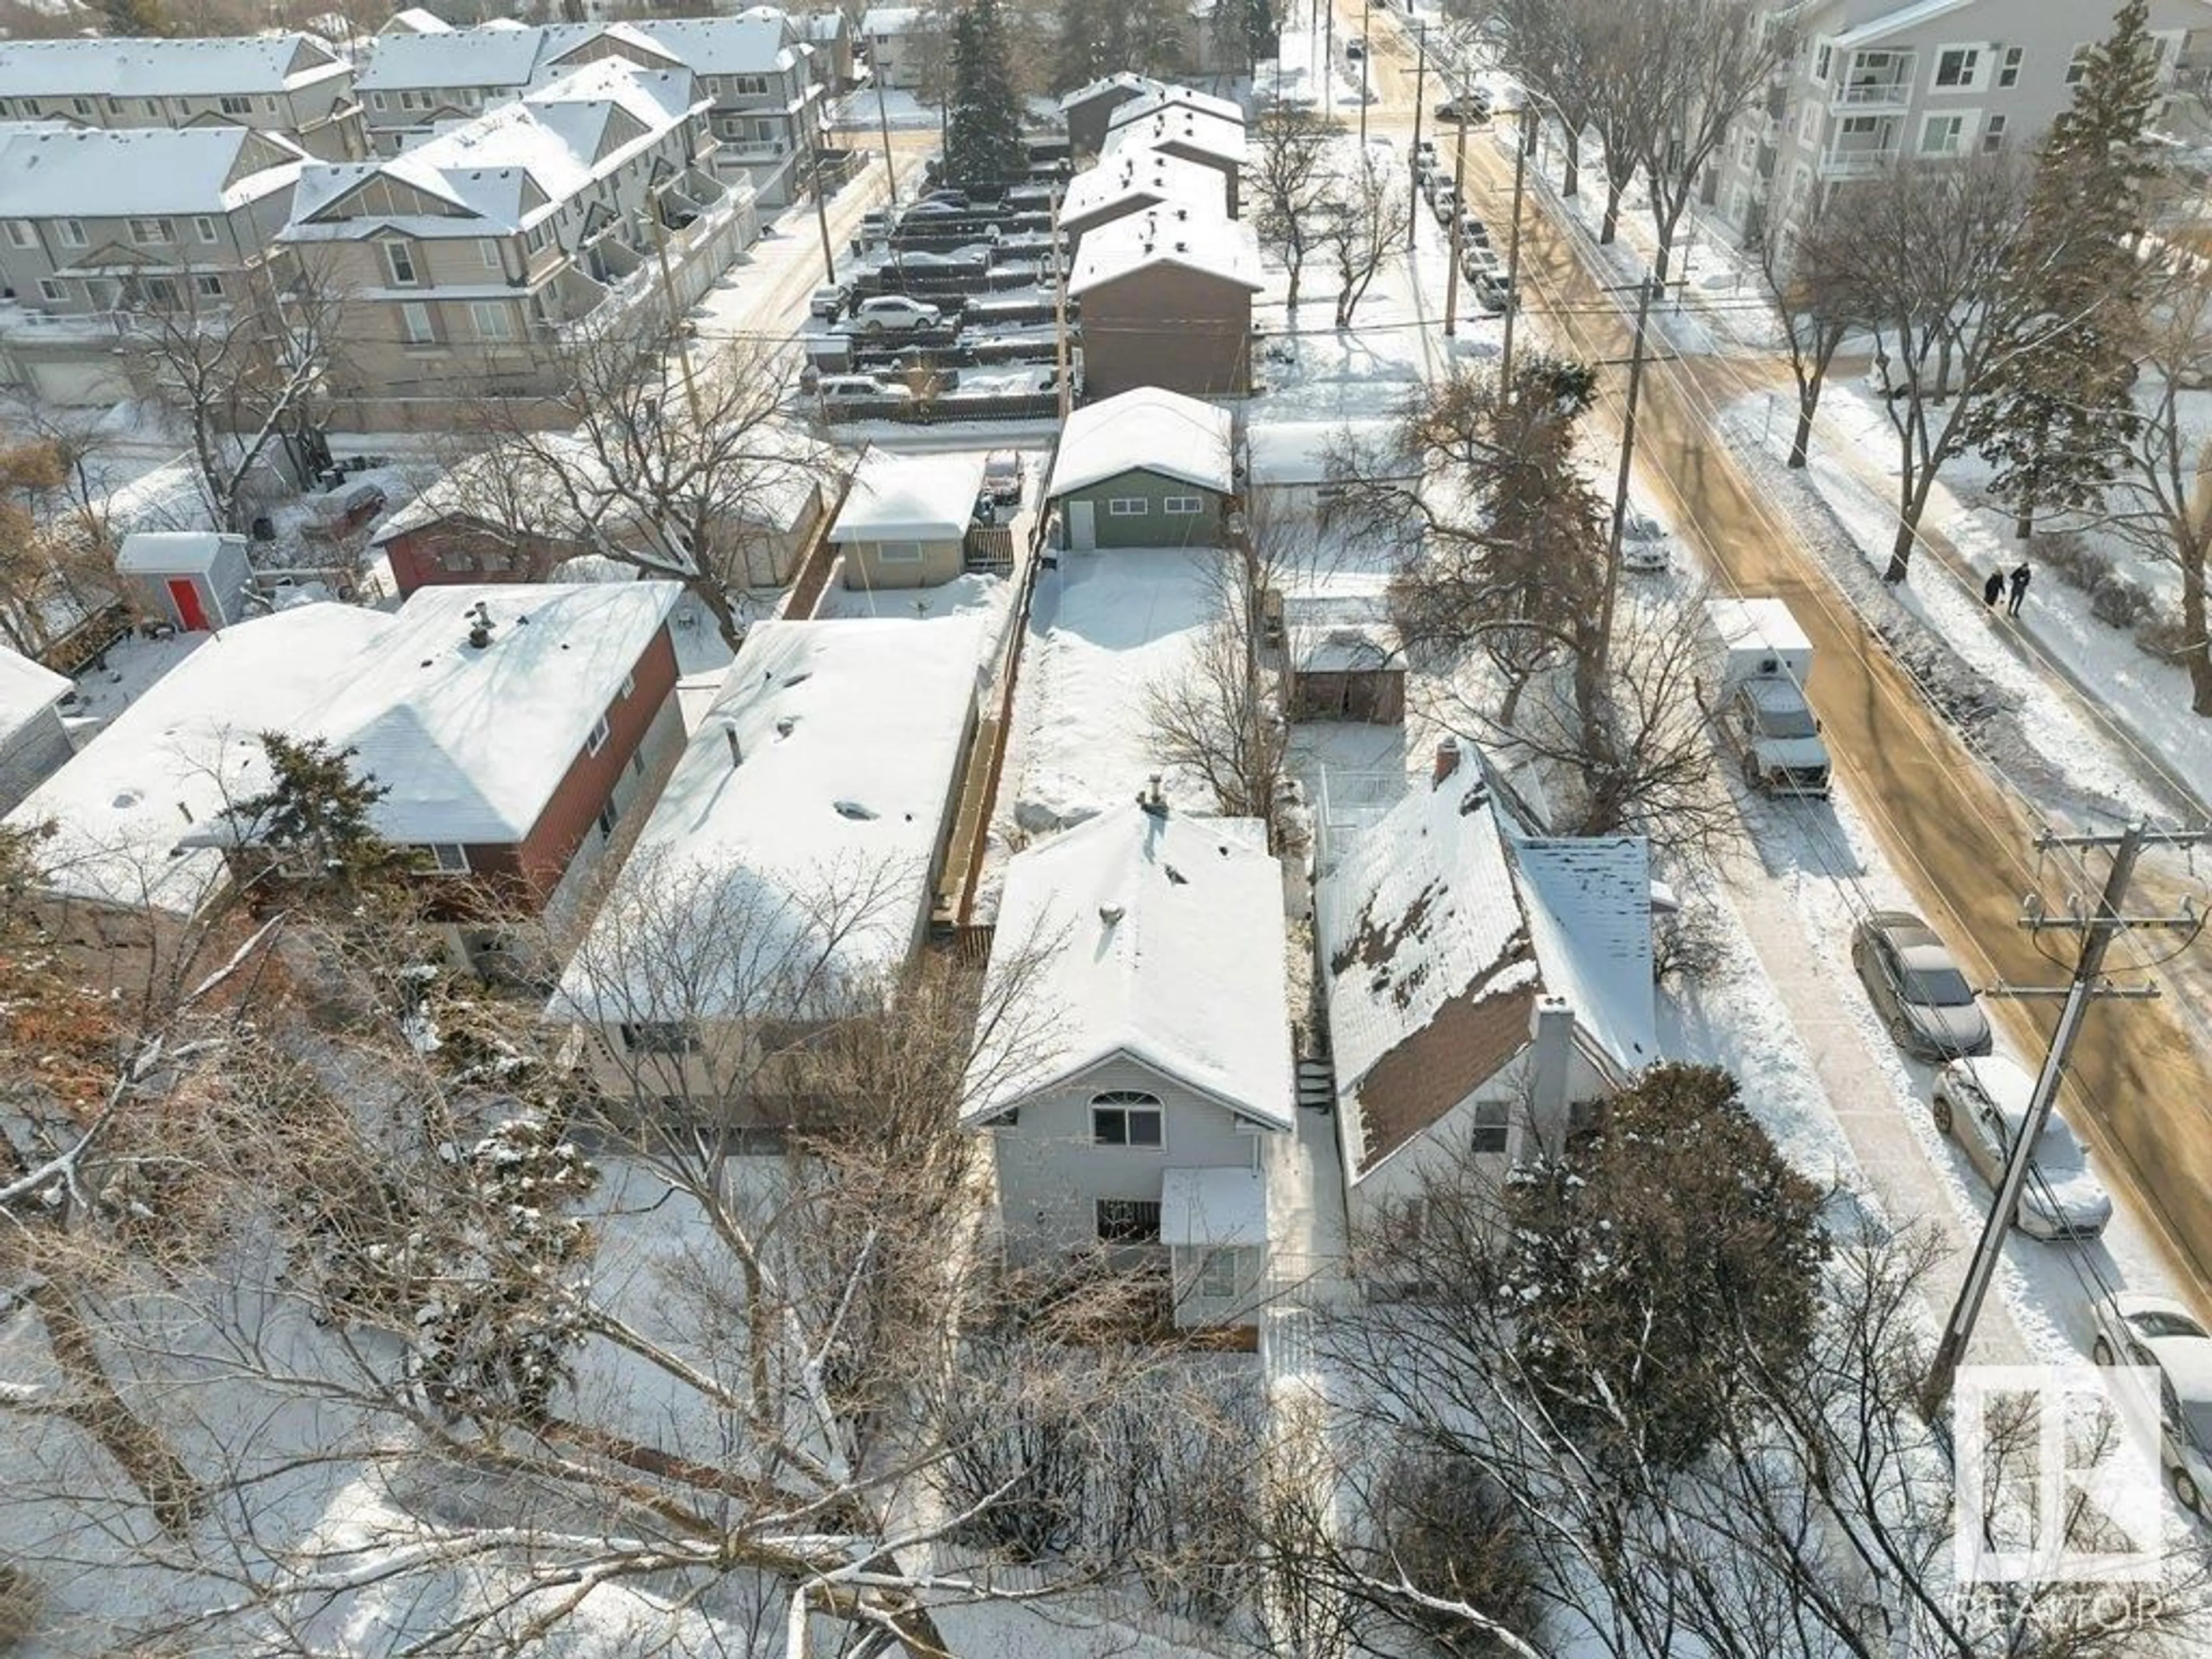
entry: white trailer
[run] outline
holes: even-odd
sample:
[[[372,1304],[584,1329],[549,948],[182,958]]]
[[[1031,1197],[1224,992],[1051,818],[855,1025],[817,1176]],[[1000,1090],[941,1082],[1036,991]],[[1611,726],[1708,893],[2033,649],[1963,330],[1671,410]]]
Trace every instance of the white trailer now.
[[[1746,782],[1763,793],[1825,799],[1830,789],[1830,760],[1805,691],[1813,669],[1813,646],[1783,601],[1774,598],[1709,600],[1705,611],[1716,647],[1717,684],[1711,696],[1699,692],[1720,738],[1738,753]]]

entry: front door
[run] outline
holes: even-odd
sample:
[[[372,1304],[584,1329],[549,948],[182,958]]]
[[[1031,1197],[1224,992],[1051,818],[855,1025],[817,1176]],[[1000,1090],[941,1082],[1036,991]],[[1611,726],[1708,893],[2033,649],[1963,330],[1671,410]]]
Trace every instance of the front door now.
[[[1077,498],[1067,502],[1069,544],[1073,550],[1088,550],[1096,549],[1095,501]]]
[[[187,631],[207,631],[209,625],[196,584],[190,578],[170,578],[167,583],[167,588],[182,629]]]

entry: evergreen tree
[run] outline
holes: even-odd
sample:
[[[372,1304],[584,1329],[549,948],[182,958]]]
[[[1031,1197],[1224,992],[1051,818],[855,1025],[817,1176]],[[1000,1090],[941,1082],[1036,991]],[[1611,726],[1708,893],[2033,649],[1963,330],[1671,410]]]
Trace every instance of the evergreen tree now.
[[[108,33],[113,36],[167,36],[174,32],[161,0],[106,0],[105,7]]]
[[[953,100],[947,123],[943,175],[948,184],[963,189],[994,189],[1025,177],[1028,156],[1021,131],[1019,106],[1012,80],[1006,26],[997,0],[975,0],[962,9],[952,26]]]
[[[1178,73],[1183,67],[1184,12],[1176,0],[1064,0],[1059,9],[1060,27],[1051,85],[1064,92],[1122,70],[1164,76]]]
[[[2069,107],[2057,118],[2039,154],[2022,239],[2005,277],[2019,292],[2008,337],[1995,342],[1988,392],[1966,422],[1966,435],[1995,466],[1992,492],[2013,510],[2022,538],[2043,513],[2095,505],[2138,424],[2130,387],[2135,377],[2134,343],[2144,288],[2137,245],[2146,228],[2146,191],[2159,169],[2147,135],[2158,98],[2158,49],[2147,31],[2147,0],[2123,0],[2110,38],[2089,50]]]
[[[373,827],[372,811],[388,788],[352,769],[357,750],[337,748],[320,738],[295,739],[271,731],[260,738],[272,777],[267,789],[235,805],[230,815],[242,842],[267,854],[274,871],[289,882],[354,891],[413,867],[416,855],[383,840]]]

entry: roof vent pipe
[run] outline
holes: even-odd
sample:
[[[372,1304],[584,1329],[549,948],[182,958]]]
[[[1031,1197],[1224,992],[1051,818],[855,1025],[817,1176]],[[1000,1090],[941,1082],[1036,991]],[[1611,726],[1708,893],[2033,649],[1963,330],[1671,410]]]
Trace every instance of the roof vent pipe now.
[[[742,750],[735,726],[725,726],[725,733],[731,756],[731,763],[733,769],[742,764]]]

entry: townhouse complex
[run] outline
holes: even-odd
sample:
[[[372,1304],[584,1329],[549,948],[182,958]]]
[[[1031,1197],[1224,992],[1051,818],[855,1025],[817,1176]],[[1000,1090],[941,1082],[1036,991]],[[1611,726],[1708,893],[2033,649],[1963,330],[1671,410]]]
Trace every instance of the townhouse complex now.
[[[2069,101],[2090,47],[2110,26],[2109,9],[2039,0],[1816,0],[1784,9],[1796,50],[1778,74],[1764,106],[1741,119],[1703,187],[1704,204],[1749,240],[1802,213],[1818,189],[1872,174],[1900,158],[1964,156],[2033,143]],[[2166,80],[2212,64],[2212,9],[2201,0],[2150,0],[2150,27],[2160,43]]]

